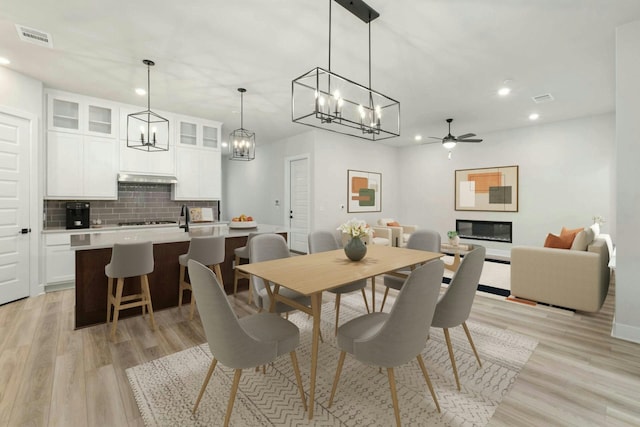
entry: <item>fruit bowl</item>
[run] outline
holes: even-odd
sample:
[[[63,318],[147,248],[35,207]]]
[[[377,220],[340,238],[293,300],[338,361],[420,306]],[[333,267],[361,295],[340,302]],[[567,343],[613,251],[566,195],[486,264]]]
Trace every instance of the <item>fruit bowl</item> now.
[[[241,229],[246,228],[256,228],[257,226],[257,222],[255,221],[232,221],[230,222],[229,223],[229,228]]]

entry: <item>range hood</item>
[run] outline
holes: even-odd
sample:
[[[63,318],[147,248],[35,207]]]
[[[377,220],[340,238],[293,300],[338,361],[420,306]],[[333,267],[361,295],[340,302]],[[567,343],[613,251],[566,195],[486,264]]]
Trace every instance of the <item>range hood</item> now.
[[[178,182],[177,178],[175,176],[163,175],[150,175],[146,174],[124,173],[118,173],[118,182],[133,183],[141,183],[164,184],[174,184]]]

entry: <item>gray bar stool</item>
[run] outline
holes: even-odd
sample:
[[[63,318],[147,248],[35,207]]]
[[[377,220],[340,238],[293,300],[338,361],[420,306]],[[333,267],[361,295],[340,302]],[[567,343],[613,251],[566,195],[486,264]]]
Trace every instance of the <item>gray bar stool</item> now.
[[[193,237],[190,242],[188,253],[179,256],[180,271],[179,288],[179,298],[178,307],[182,306],[183,292],[186,290],[192,291],[192,287],[190,283],[186,282],[186,268],[190,259],[192,259],[208,267],[214,271],[221,286],[223,286],[223,280],[220,265],[224,261],[225,255],[225,236],[204,236],[202,237]],[[190,314],[189,319],[193,320],[195,305],[195,298],[192,292],[191,296]]]
[[[249,233],[246,244],[245,246],[238,248],[234,249],[235,258],[234,262],[234,266],[240,265],[242,259],[246,259],[248,261],[250,258],[250,253],[249,249],[250,245],[250,241],[260,233]],[[248,303],[251,304],[252,303],[251,280],[251,275],[238,270],[234,268],[234,297],[237,292],[238,280],[244,278],[250,280],[249,291],[249,296]]]
[[[114,340],[120,310],[136,307],[142,307],[142,315],[145,316],[145,307],[149,312],[152,327],[155,331],[157,327],[154,317],[149,287],[148,276],[154,269],[153,247],[151,242],[139,242],[141,243],[114,244],[110,263],[105,266],[105,273],[108,278],[107,313],[107,325],[111,316],[111,306],[113,306],[113,322],[110,337]],[[124,279],[131,277],[140,277],[140,294],[132,294],[123,296]],[[113,293],[113,279],[117,279],[115,295]]]

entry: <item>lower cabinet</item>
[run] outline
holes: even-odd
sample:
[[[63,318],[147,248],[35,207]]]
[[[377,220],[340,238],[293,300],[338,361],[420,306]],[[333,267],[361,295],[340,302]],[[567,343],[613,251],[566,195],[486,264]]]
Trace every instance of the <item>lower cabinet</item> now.
[[[45,236],[46,272],[46,285],[53,285],[65,283],[71,283],[75,281],[75,251],[71,250],[70,245],[70,239],[71,233],[63,233],[59,234],[49,234]]]
[[[173,188],[173,200],[219,200],[221,197],[221,151],[202,148],[180,147],[176,147],[176,173],[178,181]]]

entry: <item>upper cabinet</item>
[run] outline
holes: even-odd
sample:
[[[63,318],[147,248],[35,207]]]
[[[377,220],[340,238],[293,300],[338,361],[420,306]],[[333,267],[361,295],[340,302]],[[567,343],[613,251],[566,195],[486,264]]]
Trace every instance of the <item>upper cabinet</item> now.
[[[203,119],[180,117],[176,120],[177,138],[177,142],[180,146],[191,147],[208,148],[220,151],[221,123]]]
[[[104,137],[117,137],[117,106],[111,102],[57,91],[49,90],[47,94],[47,104],[48,130]]]

